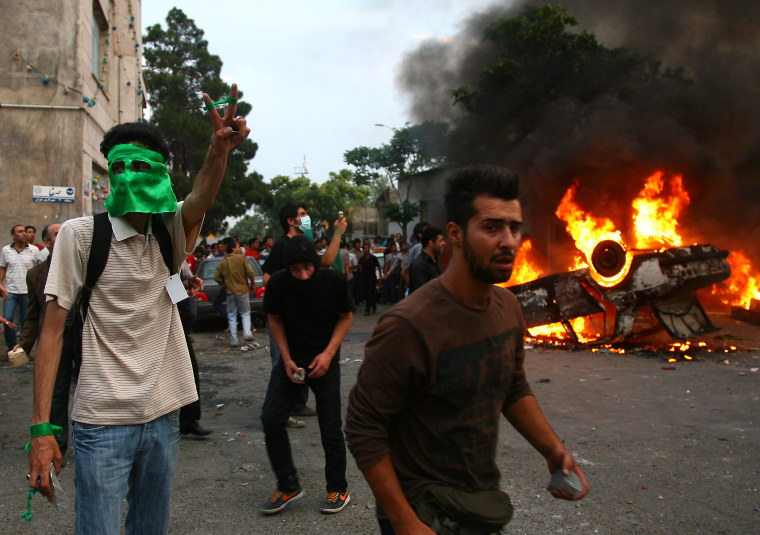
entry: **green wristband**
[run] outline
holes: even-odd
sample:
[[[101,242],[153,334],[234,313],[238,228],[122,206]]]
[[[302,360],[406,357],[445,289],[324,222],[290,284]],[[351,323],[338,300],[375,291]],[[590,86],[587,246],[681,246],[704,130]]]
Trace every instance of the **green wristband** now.
[[[62,432],[62,428],[58,426],[50,424],[48,421],[44,423],[36,424],[30,426],[31,438],[48,435],[61,436]]]
[[[343,233],[338,231],[335,231],[334,234],[339,235],[343,235]]]
[[[62,428],[58,426],[50,424],[51,423],[47,422],[43,423],[30,425],[31,438],[42,436],[51,435],[58,437],[62,435]],[[25,446],[25,451],[28,452],[30,451],[31,442],[28,442]]]

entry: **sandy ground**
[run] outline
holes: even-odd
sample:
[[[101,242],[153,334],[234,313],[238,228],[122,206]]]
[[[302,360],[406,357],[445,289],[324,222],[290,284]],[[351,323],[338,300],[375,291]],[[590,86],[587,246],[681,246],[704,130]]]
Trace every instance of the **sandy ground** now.
[[[506,534],[747,534],[760,532],[760,371],[760,328],[718,314],[710,317],[724,330],[705,338],[711,345],[734,344],[740,349],[729,353],[705,353],[694,361],[669,363],[665,352],[628,353],[528,350],[527,364],[530,382],[548,417],[582,465],[593,490],[583,501],[573,503],[555,500],[544,488],[550,476],[542,459],[507,425],[502,426],[498,462],[503,474],[502,487],[510,493],[516,512]],[[275,489],[276,482],[267,459],[259,416],[271,365],[265,328],[256,333],[261,349],[246,352],[228,348],[222,325],[213,325],[193,335],[200,364],[204,425],[215,430],[209,438],[182,438],[169,533],[232,534],[377,534],[373,496],[349,455],[348,476],[352,501],[341,514],[321,515],[317,508],[324,497],[323,456],[315,418],[306,418],[306,428],[289,431],[306,496],[280,514],[263,518],[257,508]],[[31,411],[32,365],[16,369],[0,363],[0,444],[4,453],[0,469],[0,534],[70,533],[73,529],[73,466],[69,455],[60,479],[67,494],[57,511],[40,497],[33,499],[34,521],[27,523],[19,516],[25,511],[27,462],[24,450]],[[342,380],[343,406],[363,357],[363,349],[378,316],[358,316],[342,349]]]

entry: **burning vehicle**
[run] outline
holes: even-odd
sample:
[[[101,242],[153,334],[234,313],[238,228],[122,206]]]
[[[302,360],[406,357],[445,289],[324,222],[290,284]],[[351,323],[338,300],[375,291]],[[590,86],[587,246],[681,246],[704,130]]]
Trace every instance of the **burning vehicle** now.
[[[715,330],[694,291],[727,279],[731,272],[727,260],[728,253],[711,245],[696,245],[667,249],[663,251],[633,255],[615,240],[604,240],[593,249],[591,267],[545,277],[509,288],[520,301],[528,328],[557,323],[562,325],[575,344],[581,341],[570,320],[588,317],[593,329],[599,336],[594,343],[615,343],[634,336],[650,334],[662,326],[674,339],[685,339]],[[647,310],[659,321],[656,325],[646,315]]]
[[[689,197],[680,175],[667,176],[660,171],[648,177],[638,196],[632,201],[633,224],[627,235],[633,238],[633,247],[627,248],[621,233],[610,219],[596,217],[580,208],[575,199],[579,182],[568,189],[555,212],[574,242],[576,255],[566,271],[545,276],[538,266],[530,239],[525,241],[517,255],[512,279],[505,284],[519,299],[531,338],[562,340],[577,345],[609,345],[646,337],[664,329],[675,340],[684,340],[716,330],[700,302],[696,291],[709,287],[717,302],[749,308],[750,300],[760,298],[760,277],[752,277],[753,268],[742,251],[730,252],[708,244],[685,245],[678,228],[678,216],[689,203]]]

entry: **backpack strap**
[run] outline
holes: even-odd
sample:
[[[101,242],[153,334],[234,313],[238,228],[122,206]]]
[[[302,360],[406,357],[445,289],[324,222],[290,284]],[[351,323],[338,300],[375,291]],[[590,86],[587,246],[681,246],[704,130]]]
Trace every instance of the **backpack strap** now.
[[[112,232],[112,228],[107,211],[94,215],[94,228],[87,268],[85,282],[80,297],[80,301],[82,320],[86,317],[93,287],[104,270],[109,256]]]
[[[174,270],[173,251],[173,247],[171,237],[168,230],[165,225],[161,214],[152,214],[152,231],[158,242],[165,263],[171,276]]]

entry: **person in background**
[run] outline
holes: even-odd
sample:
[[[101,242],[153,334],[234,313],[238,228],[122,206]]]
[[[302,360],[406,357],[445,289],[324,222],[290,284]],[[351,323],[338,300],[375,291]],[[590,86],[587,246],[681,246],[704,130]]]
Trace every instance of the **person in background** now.
[[[366,317],[377,310],[376,303],[376,290],[378,279],[378,275],[382,281],[382,274],[379,261],[372,253],[369,243],[363,244],[363,255],[358,259],[361,275],[361,295],[364,302]]]
[[[260,251],[260,265],[264,266],[264,263],[268,260],[272,250],[274,244],[274,240],[272,236],[265,236],[262,249]]]
[[[386,304],[395,302],[395,287],[397,280],[397,274],[394,266],[398,255],[395,241],[389,241],[390,245],[386,249],[383,270],[383,281],[381,298],[379,302],[382,304]]]
[[[268,259],[262,269],[264,286],[266,286],[270,277],[279,270],[286,268],[283,258],[284,247],[294,236],[304,236],[308,239],[313,241],[313,231],[311,225],[311,219],[308,213],[308,203],[290,200],[284,204],[279,213],[279,221],[284,232],[283,236],[277,240],[273,246]],[[338,255],[341,238],[347,227],[347,222],[342,213],[333,225],[334,233],[330,244],[326,252],[320,258],[320,267],[331,267]],[[304,427],[303,421],[291,417],[293,416],[316,416],[316,411],[306,405],[308,398],[308,388],[304,385],[301,390],[301,396],[294,405],[288,423],[289,427]],[[270,355],[273,367],[280,358],[280,351],[270,329]]]
[[[199,368],[193,345],[192,333],[197,315],[196,293],[203,290],[203,281],[191,272],[187,262],[181,267],[181,278],[188,295],[187,299],[180,301],[177,306],[190,357],[197,396],[197,400],[181,407],[179,414],[179,427],[181,435],[191,434],[198,437],[209,436],[213,431],[201,426],[199,422],[201,418],[200,385],[199,378]]]
[[[409,263],[409,294],[410,294],[429,281],[439,276],[441,272],[438,259],[442,252],[445,245],[443,233],[440,229],[430,226],[423,231],[421,239],[422,247],[422,252],[413,260]]]
[[[255,293],[255,274],[247,259],[242,253],[240,246],[232,238],[226,237],[223,241],[226,247],[227,253],[217,267],[213,278],[220,286],[224,286],[226,294],[227,316],[230,334],[230,347],[239,347],[237,332],[237,316],[240,312],[244,339],[249,342],[254,339],[251,328],[250,303],[249,294]]]
[[[321,260],[311,240],[301,235],[295,235],[284,244],[282,263],[286,267],[274,273],[268,283],[264,303],[273,337],[281,353],[280,359],[273,365],[261,414],[267,452],[277,479],[277,489],[262,507],[263,514],[275,514],[303,496],[303,491],[294,465],[286,425],[292,406],[300,399],[302,386],[309,385],[314,392],[318,409],[317,414],[325,460],[326,498],[319,508],[322,513],[338,513],[351,501],[347,490],[345,441],[341,428],[340,375],[340,347],[351,325],[353,314],[345,276],[336,270],[320,266]]]
[[[249,256],[254,258],[258,264],[260,257],[260,243],[258,238],[254,238],[249,241],[249,246],[245,252],[245,256]]]
[[[61,435],[55,438],[63,459],[67,450],[69,431],[69,402],[71,381],[76,379],[81,359],[80,350],[76,341],[77,330],[81,328],[81,323],[75,316],[74,312],[70,310],[63,333],[63,344],[53,392],[50,415],[50,423],[62,428]],[[40,333],[45,316],[46,295],[44,291],[50,267],[50,262],[61,223],[53,223],[43,228],[42,239],[50,253],[46,260],[30,269],[26,275],[29,300],[26,321],[18,339],[18,345],[12,349],[22,348],[26,354],[30,355]]]
[[[44,250],[46,248],[40,244],[35,242],[36,238],[36,228],[32,225],[26,225],[25,230],[27,243],[35,247],[40,251]]]
[[[28,235],[22,225],[14,225],[10,232],[13,242],[0,250],[0,296],[3,300],[3,317],[9,322],[13,322],[16,311],[18,308],[20,320],[17,326],[18,330],[22,331],[29,301],[26,280],[26,274],[37,262],[39,251],[36,247],[28,244]],[[4,329],[4,333],[7,350],[10,351],[17,343],[16,331],[12,329]]]

